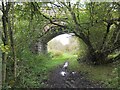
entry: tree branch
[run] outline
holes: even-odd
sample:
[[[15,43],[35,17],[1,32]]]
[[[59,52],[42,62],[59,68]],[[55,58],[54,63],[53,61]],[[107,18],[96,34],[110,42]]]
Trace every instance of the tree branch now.
[[[6,10],[5,12],[7,15],[10,9],[11,3],[9,1],[6,6]]]
[[[31,2],[34,8],[35,11],[36,9],[39,13],[41,15],[46,19],[50,21],[50,23],[58,26],[63,28],[67,28],[65,27],[67,26],[61,25],[52,21],[52,19],[41,13],[38,8],[40,8],[37,2],[35,7],[35,4],[32,2]]]
[[[104,50],[104,53],[109,54],[115,51],[115,50],[120,48],[120,45],[117,46],[113,48],[109,49],[108,48],[105,52]]]
[[[100,50],[103,50],[105,48],[103,47],[107,38],[108,34],[110,30],[110,26],[114,23],[108,23],[105,35],[104,35],[102,44]]]
[[[71,7],[71,6],[70,2],[68,7],[63,1],[62,3],[65,7],[66,5],[66,7],[69,11],[70,12],[73,19],[78,29],[80,30],[80,25],[77,20],[76,16]]]

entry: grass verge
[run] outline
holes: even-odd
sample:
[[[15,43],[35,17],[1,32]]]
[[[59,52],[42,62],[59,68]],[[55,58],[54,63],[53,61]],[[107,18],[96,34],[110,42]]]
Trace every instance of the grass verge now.
[[[115,66],[113,64],[103,65],[96,66],[85,64],[87,63],[78,63],[77,58],[77,56],[76,55],[64,54],[63,55],[58,57],[52,58],[53,59],[46,62],[44,63],[46,64],[44,64],[47,70],[47,74],[48,73],[58,66],[59,65],[63,64],[65,61],[69,61],[69,66],[68,68],[72,71],[82,72],[87,73],[88,77],[88,79],[93,80],[91,81],[99,82],[105,84],[105,86],[112,88],[113,87],[110,83],[109,81],[113,78],[114,78],[119,74],[115,73],[115,74],[113,73]],[[108,85],[109,83],[109,87]]]
[[[107,65],[94,66],[88,65],[84,63],[78,63],[77,58],[77,56],[75,55],[71,55],[66,53],[60,56],[54,57],[52,59],[50,58],[43,58],[46,56],[42,56],[42,59],[41,56],[39,56],[33,60],[30,58],[32,60],[27,61],[29,62],[28,67],[29,67],[29,71],[25,71],[22,73],[26,75],[23,75],[22,80],[25,80],[23,81],[22,81],[25,87],[27,86],[28,87],[40,87],[38,88],[42,87],[46,87],[45,86],[44,80],[45,81],[47,80],[50,73],[52,71],[58,66],[62,64],[66,61],[69,61],[69,66],[68,68],[73,71],[82,72],[83,72],[87,73],[88,77],[88,79],[92,80],[96,82],[101,82],[107,84],[109,82],[109,78],[110,79],[117,75],[118,74],[113,74],[112,72],[115,67],[111,64]],[[111,84],[110,87],[112,87]],[[23,86],[22,84],[21,86]]]

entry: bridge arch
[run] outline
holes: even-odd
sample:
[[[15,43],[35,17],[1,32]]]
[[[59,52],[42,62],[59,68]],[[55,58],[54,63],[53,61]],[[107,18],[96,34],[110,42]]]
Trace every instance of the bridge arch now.
[[[37,53],[47,53],[47,43],[51,40],[57,36],[61,35],[62,34],[69,34],[74,32],[69,30],[70,29],[65,29],[61,27],[53,25],[54,26],[49,27],[49,26],[44,27],[44,31],[45,31],[43,35],[44,36],[39,37],[39,39],[35,45],[36,49],[37,49],[36,52]]]

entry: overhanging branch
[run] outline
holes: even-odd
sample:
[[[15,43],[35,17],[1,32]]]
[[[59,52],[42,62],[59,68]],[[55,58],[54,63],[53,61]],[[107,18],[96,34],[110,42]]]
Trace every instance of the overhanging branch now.
[[[62,3],[69,11],[76,25],[79,30],[80,30],[80,25],[77,20],[77,18],[71,7],[71,6],[70,2],[68,7],[63,1]]]
[[[56,23],[53,21],[52,20],[52,19],[41,13],[38,8],[40,8],[37,2],[36,5],[32,2],[31,2],[34,8],[35,11],[36,9],[39,13],[41,15],[46,19],[50,21],[50,23],[58,26],[64,28],[68,28],[66,26]]]

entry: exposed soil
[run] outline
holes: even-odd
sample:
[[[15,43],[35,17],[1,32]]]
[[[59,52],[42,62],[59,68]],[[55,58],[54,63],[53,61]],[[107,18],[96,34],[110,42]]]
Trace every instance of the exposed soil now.
[[[48,80],[45,82],[47,86],[47,88],[103,88],[103,85],[102,84],[91,81],[87,78],[87,74],[85,73],[79,72],[75,72],[75,74],[71,73],[73,72],[69,70],[67,70],[67,72],[66,76],[63,76],[59,73],[64,70],[63,69],[62,67],[63,65],[60,66],[58,66],[55,70],[51,72],[49,76],[49,80]]]

